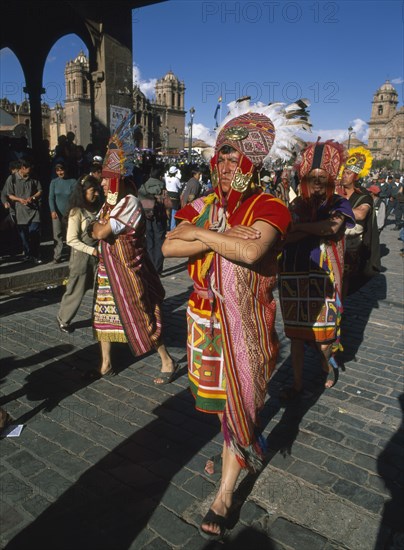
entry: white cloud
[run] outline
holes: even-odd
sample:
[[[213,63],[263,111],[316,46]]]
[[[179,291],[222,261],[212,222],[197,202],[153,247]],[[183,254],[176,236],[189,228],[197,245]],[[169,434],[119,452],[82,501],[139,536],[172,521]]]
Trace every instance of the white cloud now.
[[[392,80],[391,81],[392,84],[396,84],[399,85],[404,83],[404,79],[400,77],[396,78]]]
[[[200,123],[195,123],[193,124],[192,133],[193,139],[200,139],[204,141],[209,145],[214,145],[216,136],[216,133],[212,130]]]
[[[145,95],[149,99],[153,99],[155,92],[155,86],[158,78],[154,78],[147,80],[142,79],[139,67],[135,63],[133,66],[133,84],[138,85],[140,89]]]
[[[348,129],[333,129],[329,130],[321,129],[313,129],[311,134],[315,137],[312,141],[317,141],[317,136],[321,136],[321,141],[325,141],[329,139],[332,139],[339,142],[343,142],[348,140]],[[367,143],[369,131],[369,128],[367,123],[361,119],[357,118],[350,122],[353,129],[352,135],[361,141]]]

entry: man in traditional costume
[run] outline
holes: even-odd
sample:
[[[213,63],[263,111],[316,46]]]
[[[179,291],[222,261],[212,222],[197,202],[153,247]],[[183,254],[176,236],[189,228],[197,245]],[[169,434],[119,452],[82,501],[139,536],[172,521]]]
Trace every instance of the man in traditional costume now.
[[[344,233],[345,226],[353,227],[355,223],[352,211],[348,201],[334,192],[336,179],[344,159],[344,149],[342,145],[331,141],[312,143],[302,152],[301,159],[296,167],[299,173],[301,194],[292,203],[290,207],[293,224],[281,256],[279,268],[279,290],[285,333],[291,340],[291,357],[294,379],[293,386],[281,389],[280,397],[286,401],[296,398],[303,391],[303,370],[305,343],[312,343],[319,350],[323,369],[327,373],[326,388],[334,386],[338,378],[338,366],[332,355],[339,349],[340,323],[342,312],[342,287],[345,245]]]
[[[345,232],[346,239],[345,272],[343,297],[359,288],[371,277],[379,273],[381,268],[380,259],[380,246],[376,215],[372,198],[369,193],[362,190],[357,184],[358,180],[367,176],[372,166],[372,157],[370,151],[361,146],[349,150],[347,158],[340,171],[340,182],[339,193],[349,201],[354,214],[356,223],[353,228],[347,228]]]
[[[164,297],[164,290],[158,275],[147,253],[145,237],[145,215],[139,199],[134,194],[135,188],[129,176],[133,167],[133,142],[131,136],[131,119],[125,119],[110,140],[106,157],[104,162],[102,186],[106,197],[106,201],[100,212],[97,222],[92,226],[92,235],[99,240],[99,259],[93,321],[95,335],[100,344],[102,361],[99,374],[103,376],[114,372],[111,362],[111,342],[127,342],[135,356],[144,354],[154,349],[159,353],[162,363],[161,376],[155,380],[156,384],[171,383],[176,367],[162,342],[161,304]]]
[[[214,193],[198,198],[177,212],[176,219],[182,222],[168,234],[162,252],[169,257],[189,257],[189,273],[195,284],[187,310],[188,334],[188,364],[190,385],[198,410],[219,415],[224,436],[222,477],[218,493],[200,528],[200,534],[206,538],[220,538],[224,532],[236,482],[242,467],[257,471],[262,463],[264,442],[259,430],[259,412],[264,403],[268,381],[275,366],[278,350],[278,341],[275,329],[275,303],[272,293],[276,277],[276,257],[279,245],[289,228],[290,214],[282,201],[261,191],[258,174],[263,164],[272,158],[288,160],[297,141],[294,137],[297,126],[309,128],[305,111],[306,104],[294,104],[286,110],[279,104],[268,106],[249,106],[249,97],[229,105],[230,112],[218,132],[214,156],[211,161],[211,177]]]

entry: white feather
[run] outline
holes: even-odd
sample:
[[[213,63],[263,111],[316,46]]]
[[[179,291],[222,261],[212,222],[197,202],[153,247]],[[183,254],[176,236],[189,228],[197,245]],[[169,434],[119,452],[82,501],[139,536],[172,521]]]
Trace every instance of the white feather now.
[[[287,118],[286,114],[290,114],[295,110],[301,112],[304,107],[295,102],[288,105],[279,102],[266,105],[261,102],[251,105],[249,99],[241,101],[234,101],[228,104],[228,113],[216,131],[218,135],[221,130],[228,122],[237,117],[250,112],[254,112],[262,114],[268,117],[274,125],[275,131],[275,139],[270,151],[263,161],[264,166],[269,163],[279,160],[285,162],[289,160],[304,147],[305,143],[296,133],[303,131],[311,132],[311,124],[306,111],[300,120],[298,115],[294,118]],[[307,107],[311,104],[306,98],[301,100]]]

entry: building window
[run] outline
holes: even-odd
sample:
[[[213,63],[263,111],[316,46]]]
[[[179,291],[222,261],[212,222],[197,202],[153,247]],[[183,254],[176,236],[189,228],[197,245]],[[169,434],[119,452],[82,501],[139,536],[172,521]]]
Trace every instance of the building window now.
[[[76,93],[76,82],[77,81],[73,80],[73,95],[77,94]]]
[[[381,105],[379,105],[378,110],[378,114],[381,115],[383,114],[383,106]]]
[[[83,79],[83,95],[87,95],[88,91],[87,93],[87,80],[85,79]]]
[[[69,79],[68,84],[68,94],[70,97],[71,93],[71,82]]]
[[[373,148],[377,148],[377,141],[374,141],[373,144]]]
[[[381,100],[383,100],[383,95],[381,95]]]

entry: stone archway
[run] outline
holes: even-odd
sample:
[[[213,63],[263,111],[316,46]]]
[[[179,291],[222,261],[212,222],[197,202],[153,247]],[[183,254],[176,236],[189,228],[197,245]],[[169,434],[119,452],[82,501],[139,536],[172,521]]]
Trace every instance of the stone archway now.
[[[130,1],[118,0],[114,2],[100,0],[96,2],[43,0],[38,3],[24,0],[13,0],[2,7],[3,21],[9,21],[9,25],[3,25],[0,37],[0,49],[7,46],[14,52],[21,64],[26,80],[25,91],[29,98],[31,114],[32,145],[34,157],[39,159],[42,138],[41,109],[41,97],[44,92],[43,85],[44,66],[49,52],[55,42],[66,34],[73,33],[78,35],[87,46],[89,54],[92,124],[93,141],[100,148],[105,147],[109,134],[109,104],[131,108],[131,93],[119,93],[119,91],[132,90],[132,9],[154,3],[154,0],[134,0]]]

